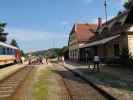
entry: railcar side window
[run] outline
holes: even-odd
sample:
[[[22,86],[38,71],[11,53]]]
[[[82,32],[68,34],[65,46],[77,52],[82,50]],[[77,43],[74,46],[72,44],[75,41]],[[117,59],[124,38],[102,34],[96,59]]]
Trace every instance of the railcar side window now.
[[[11,49],[11,55],[13,55],[13,49]]]
[[[7,48],[7,53],[5,54],[9,55],[10,53],[9,52],[9,48]]]
[[[3,47],[3,55],[7,54],[6,53],[6,48]]]
[[[3,53],[3,49],[4,48],[0,47],[0,55],[4,54]]]
[[[10,55],[14,54],[13,53],[13,50],[11,48],[10,50]]]
[[[16,50],[12,49],[12,55],[15,55],[15,51]]]

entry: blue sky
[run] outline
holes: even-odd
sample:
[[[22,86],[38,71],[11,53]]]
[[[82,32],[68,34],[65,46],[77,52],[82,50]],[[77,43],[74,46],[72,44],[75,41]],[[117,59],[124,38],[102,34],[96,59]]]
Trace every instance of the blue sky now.
[[[71,29],[74,23],[79,23],[83,22],[88,23],[96,23],[97,19],[97,17],[102,17],[104,21],[104,5],[103,7],[104,0],[1,0],[0,7],[0,20],[6,22],[7,24],[6,31],[10,33],[8,37],[9,41],[13,38],[15,38],[18,42],[20,46],[23,50],[27,52],[31,51],[40,50],[46,49],[54,47],[62,47],[63,45],[67,45],[68,36]],[[116,15],[118,11],[122,9],[122,5],[124,0],[107,0],[108,2],[108,17],[110,18]]]

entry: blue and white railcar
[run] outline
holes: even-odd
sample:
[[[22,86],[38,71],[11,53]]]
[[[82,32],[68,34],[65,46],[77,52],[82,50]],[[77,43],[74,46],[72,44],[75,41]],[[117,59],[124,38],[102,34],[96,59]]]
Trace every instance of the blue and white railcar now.
[[[16,47],[2,42],[0,42],[0,65],[12,64],[12,63],[20,61],[20,59],[21,57],[19,48]]]

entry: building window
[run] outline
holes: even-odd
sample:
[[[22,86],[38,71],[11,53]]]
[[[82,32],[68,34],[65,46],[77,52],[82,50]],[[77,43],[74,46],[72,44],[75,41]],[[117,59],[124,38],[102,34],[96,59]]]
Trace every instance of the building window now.
[[[114,47],[114,54],[115,56],[119,56],[120,52],[119,44],[115,44]]]

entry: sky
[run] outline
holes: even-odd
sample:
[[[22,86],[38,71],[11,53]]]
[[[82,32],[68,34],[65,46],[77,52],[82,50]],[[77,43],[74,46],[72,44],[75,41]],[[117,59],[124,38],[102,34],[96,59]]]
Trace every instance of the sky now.
[[[16,39],[19,45],[25,52],[29,52],[38,50],[42,50],[50,48],[61,47],[65,45],[67,45],[68,39],[68,37],[74,23],[97,23],[97,19],[98,17],[102,17],[104,21],[105,17],[104,8],[104,0],[0,0],[1,1],[0,6],[0,20],[1,22],[5,22],[7,23],[6,30],[9,34],[8,37],[8,43],[12,38]],[[123,9],[122,5],[123,5],[124,0],[107,0],[108,6],[107,8],[108,12],[108,18],[112,18],[114,16],[118,13],[118,11]]]

